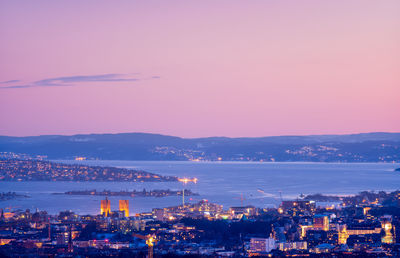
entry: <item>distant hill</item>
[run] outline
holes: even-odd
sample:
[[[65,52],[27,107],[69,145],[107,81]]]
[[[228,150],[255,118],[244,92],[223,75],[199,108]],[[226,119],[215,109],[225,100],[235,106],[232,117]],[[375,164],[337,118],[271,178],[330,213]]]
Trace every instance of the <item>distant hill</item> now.
[[[337,162],[400,162],[400,133],[378,133],[339,135],[282,136],[245,138],[212,137],[206,138],[183,138],[156,134],[138,133],[103,134],[85,134],[69,136],[55,135],[50,135],[26,137],[18,137],[0,136],[0,152],[22,153],[34,156],[39,155],[44,155],[51,159],[73,159],[78,156],[91,159],[126,160],[225,160],[238,161],[242,160],[265,161],[314,161]]]

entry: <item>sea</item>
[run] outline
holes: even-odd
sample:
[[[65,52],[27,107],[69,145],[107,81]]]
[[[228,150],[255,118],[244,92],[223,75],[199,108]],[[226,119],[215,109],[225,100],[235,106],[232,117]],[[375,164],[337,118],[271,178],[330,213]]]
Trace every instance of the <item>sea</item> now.
[[[72,160],[56,160],[63,163],[103,166],[110,166],[133,169],[138,169],[163,175],[197,178],[197,183],[189,183],[185,185],[179,182],[42,182],[0,182],[0,192],[6,192],[10,191],[29,196],[28,198],[21,198],[5,201],[0,201],[0,208],[11,210],[20,209],[45,210],[51,214],[56,214],[61,211],[70,210],[78,214],[99,214],[101,196],[83,196],[56,194],[74,190],[110,190],[114,191],[129,190],[140,190],[167,189],[176,190],[189,189],[199,196],[187,196],[184,201],[188,203],[197,202],[204,199],[214,203],[222,204],[226,209],[233,206],[251,205],[262,208],[277,207],[281,201],[295,199],[302,195],[319,193],[333,195],[350,195],[365,191],[392,191],[400,189],[400,172],[393,171],[400,165],[391,163],[319,163],[297,162],[204,162],[178,161],[123,161],[111,160],[107,161],[97,160],[76,161]],[[178,196],[168,197],[110,197],[112,210],[118,210],[118,199],[129,199],[130,214],[148,212],[155,208],[169,207],[182,204],[182,197]]]

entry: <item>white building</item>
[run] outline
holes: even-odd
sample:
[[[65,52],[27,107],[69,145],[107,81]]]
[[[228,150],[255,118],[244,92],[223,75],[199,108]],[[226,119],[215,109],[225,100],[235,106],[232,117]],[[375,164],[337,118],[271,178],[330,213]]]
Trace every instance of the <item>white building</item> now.
[[[250,252],[269,252],[274,249],[276,248],[275,240],[272,238],[251,238],[250,243]]]
[[[307,242],[305,241],[301,241],[299,242],[291,242],[279,243],[278,245],[278,249],[282,251],[295,250],[306,250],[307,248]]]

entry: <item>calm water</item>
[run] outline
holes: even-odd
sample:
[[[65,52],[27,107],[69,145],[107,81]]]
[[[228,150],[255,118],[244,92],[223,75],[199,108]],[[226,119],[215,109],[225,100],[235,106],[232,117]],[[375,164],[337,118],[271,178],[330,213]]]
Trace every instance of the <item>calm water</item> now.
[[[368,163],[347,164],[329,163],[265,163],[243,162],[209,162],[135,161],[62,161],[68,163],[75,163],[133,168],[166,175],[175,175],[181,177],[196,177],[200,180],[196,184],[189,183],[185,188],[201,194],[188,200],[193,202],[204,199],[222,204],[226,207],[251,204],[260,207],[266,207],[276,206],[280,201],[280,192],[284,199],[295,198],[301,194],[319,193],[344,195],[357,193],[366,190],[396,190],[400,188],[400,173],[392,171],[400,164]],[[86,196],[53,195],[57,193],[73,190],[95,189],[100,190],[112,190],[173,189],[177,190],[182,189],[182,184],[173,182],[163,183],[93,182],[0,182],[0,192],[13,191],[26,194],[31,197],[14,200],[0,202],[0,208],[11,206],[26,209],[24,208],[46,210],[53,214],[63,210],[71,210],[81,214],[97,214],[99,210],[99,204],[102,197]],[[131,213],[149,211],[156,207],[164,207],[181,204],[182,199],[177,197],[153,198],[129,197]],[[111,198],[111,209],[117,209],[118,197]]]

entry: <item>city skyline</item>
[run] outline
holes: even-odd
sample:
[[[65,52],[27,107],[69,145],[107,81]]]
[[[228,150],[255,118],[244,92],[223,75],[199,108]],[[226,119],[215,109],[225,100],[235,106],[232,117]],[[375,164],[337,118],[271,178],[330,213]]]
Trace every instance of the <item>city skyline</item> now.
[[[56,134],[143,132],[190,137],[220,136],[241,137],[284,135],[335,134],[374,132],[400,132],[400,122],[398,118],[400,88],[400,78],[397,70],[400,65],[399,1],[352,1],[329,3],[306,1],[291,3],[279,1],[259,2],[204,1],[200,2],[122,1],[115,3],[103,1],[90,2],[70,1],[57,4],[51,1],[2,1],[0,11],[0,34],[4,40],[0,49],[0,121],[0,135],[22,136]]]
[[[1,0],[0,8],[0,257],[342,257],[400,257],[400,72],[400,1],[351,0],[341,1],[300,0],[254,0],[250,1],[118,0],[55,1],[51,0]]]

